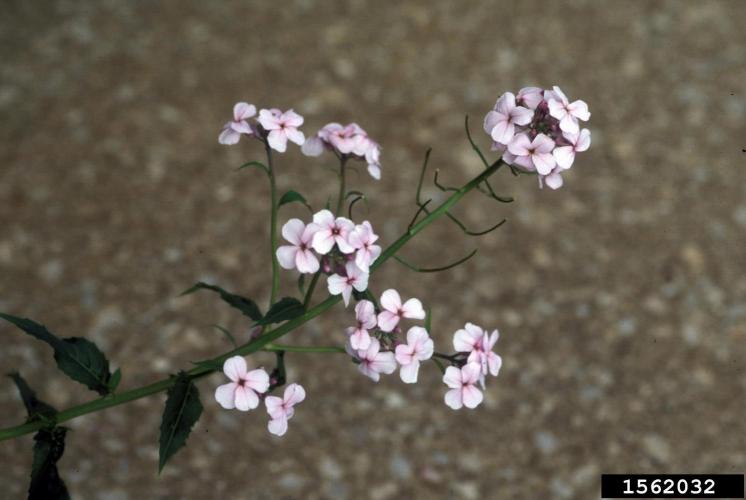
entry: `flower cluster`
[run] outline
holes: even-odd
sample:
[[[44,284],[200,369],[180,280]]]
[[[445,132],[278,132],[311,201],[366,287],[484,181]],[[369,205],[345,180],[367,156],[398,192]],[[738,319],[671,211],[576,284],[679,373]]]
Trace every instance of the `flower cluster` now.
[[[345,126],[334,122],[326,125],[319,130],[316,135],[309,137],[302,146],[302,152],[308,156],[320,156],[325,149],[333,151],[337,156],[352,158],[366,162],[369,174],[378,181],[381,176],[380,154],[381,150],[380,145],[371,139],[365,131],[357,123],[352,123]]]
[[[271,148],[282,153],[286,151],[288,140],[299,145],[303,145],[305,141],[305,136],[299,129],[305,119],[291,109],[284,112],[275,108],[259,110],[258,118],[254,118],[256,114],[256,106],[243,102],[234,104],[233,119],[224,125],[218,139],[221,144],[228,145],[233,145],[238,143],[242,135],[266,141]]]
[[[287,431],[288,421],[294,414],[294,406],[305,399],[305,391],[302,386],[295,384],[288,385],[282,398],[266,394],[270,388],[270,375],[262,368],[249,371],[245,360],[242,356],[234,356],[225,361],[223,367],[224,374],[230,379],[229,383],[221,385],[216,389],[215,396],[216,401],[225,409],[236,409],[244,412],[255,409],[259,406],[260,399],[264,399],[265,405],[270,418],[268,429],[272,433],[281,437]]]
[[[583,100],[570,101],[558,86],[554,86],[552,90],[546,90],[536,87],[527,87],[520,90],[517,95],[507,91],[499,97],[493,109],[486,114],[484,121],[484,130],[493,140],[492,150],[503,152],[503,159],[507,164],[538,174],[540,186],[545,184],[552,189],[557,189],[563,185],[562,172],[572,167],[576,152],[586,151],[590,146],[590,130],[580,128],[579,121],[587,121],[590,117],[587,104]]]
[[[313,222],[306,224],[299,219],[290,219],[282,228],[283,238],[290,244],[278,247],[276,255],[280,266],[286,269],[296,269],[302,273],[316,273],[321,268],[324,273],[328,274],[327,283],[329,292],[333,295],[342,295],[346,306],[348,305],[353,291],[364,292],[367,288],[370,265],[381,255],[381,247],[375,244],[378,238],[369,222],[365,221],[361,224],[357,225],[345,217],[336,217],[328,210],[324,209],[313,215]]]

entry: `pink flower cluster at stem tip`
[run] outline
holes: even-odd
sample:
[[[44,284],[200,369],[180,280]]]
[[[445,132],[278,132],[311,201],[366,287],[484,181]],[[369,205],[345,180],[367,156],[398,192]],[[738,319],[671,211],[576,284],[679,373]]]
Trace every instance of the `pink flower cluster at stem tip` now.
[[[309,137],[302,146],[302,152],[308,156],[320,156],[325,149],[334,152],[341,157],[348,157],[367,162],[368,173],[378,181],[381,177],[380,153],[381,149],[380,145],[369,137],[365,130],[354,122],[344,126],[338,123],[332,122],[321,128],[316,135]]]
[[[572,167],[576,153],[586,151],[590,146],[590,130],[580,128],[580,121],[587,121],[590,117],[587,104],[582,99],[571,102],[558,86],[554,86],[552,90],[546,90],[536,87],[526,87],[520,90],[517,95],[507,91],[499,97],[493,109],[486,114],[484,121],[484,130],[493,140],[492,150],[503,152],[503,160],[510,165],[538,174],[540,186],[546,185],[552,189],[559,189],[563,184],[562,173]]]

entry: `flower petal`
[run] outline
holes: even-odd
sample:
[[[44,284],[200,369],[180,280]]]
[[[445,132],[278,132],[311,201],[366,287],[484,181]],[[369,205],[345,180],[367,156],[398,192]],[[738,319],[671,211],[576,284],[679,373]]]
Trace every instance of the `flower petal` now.
[[[224,362],[223,369],[226,376],[233,382],[238,382],[244,378],[247,372],[247,365],[245,359],[241,356],[234,356],[229,358]]]
[[[410,363],[401,367],[400,372],[400,377],[403,382],[411,384],[417,382],[420,363],[419,361],[415,359]]]
[[[446,405],[455,410],[461,409],[463,405],[462,400],[461,389],[454,388],[446,392],[444,400]]]
[[[271,419],[268,423],[268,428],[269,432],[275,435],[279,436],[283,436],[286,432],[288,427],[288,423],[287,418],[280,418],[276,419]]]
[[[250,388],[259,393],[263,393],[267,391],[269,387],[269,376],[265,370],[260,368],[251,371],[246,374],[245,381],[246,379],[245,385]]]
[[[402,304],[401,299],[399,294],[396,290],[392,289],[388,289],[383,292],[380,301],[381,305],[385,310],[396,313],[400,309]]]
[[[400,318],[398,315],[387,310],[380,312],[377,319],[378,323],[378,327],[385,332],[392,332],[399,322]]]
[[[230,383],[221,385],[216,388],[215,395],[216,400],[223,408],[227,409],[231,409],[235,408],[234,399],[235,401],[235,389],[239,386],[232,382]]]
[[[267,137],[267,141],[270,147],[281,153],[285,152],[287,148],[287,136],[284,130],[271,130]]]
[[[255,392],[247,387],[238,386],[235,391],[235,406],[237,410],[244,411],[254,409],[258,406],[259,400]]]
[[[293,246],[286,245],[278,247],[276,254],[278,261],[281,267],[285,269],[291,269],[295,268],[296,264],[296,253],[300,253],[297,246]]]
[[[293,406],[303,401],[306,397],[306,393],[303,387],[299,384],[293,383],[286,388],[284,392],[284,401],[287,406]]]

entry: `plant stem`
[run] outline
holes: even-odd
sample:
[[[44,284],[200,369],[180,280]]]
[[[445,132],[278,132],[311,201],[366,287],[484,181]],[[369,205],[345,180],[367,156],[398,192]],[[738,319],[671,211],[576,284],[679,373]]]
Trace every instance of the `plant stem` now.
[[[234,349],[191,369],[186,373],[193,379],[200,378],[217,371],[210,366],[221,365],[227,358],[238,355],[245,356],[264,348],[272,342],[323,313],[341,301],[341,295],[327,297],[324,301],[309,309],[302,315],[293,319]],[[495,172],[504,164],[498,160],[454,193],[443,203],[384,250],[382,254],[371,267],[371,273],[389,259],[414,236],[445,213],[466,194]],[[119,405],[169,389],[176,382],[174,376],[149,385],[105,397],[67,409],[56,414],[53,421],[58,424],[83,415]],[[0,430],[0,441],[31,433],[49,425],[47,422],[35,421]]]
[[[263,350],[268,351],[284,351],[289,352],[312,353],[346,353],[344,348],[333,346],[308,346],[310,347],[302,346],[284,345],[276,344],[268,344],[264,346]]]
[[[313,294],[315,288],[317,284],[321,274],[321,269],[315,273],[309,286],[306,292],[303,303],[304,308],[307,309],[310,304]]]
[[[345,170],[347,159],[346,155],[340,158],[340,164],[339,181],[340,181],[338,197],[337,205],[335,215],[339,216],[343,206],[345,197],[346,179],[346,168]]]
[[[276,185],[271,148],[266,141],[265,146],[268,163],[268,174],[270,181],[271,203],[270,240],[270,245],[272,268],[272,283],[269,306],[275,303],[279,284],[279,265],[276,254],[277,248],[277,215],[278,211]]]

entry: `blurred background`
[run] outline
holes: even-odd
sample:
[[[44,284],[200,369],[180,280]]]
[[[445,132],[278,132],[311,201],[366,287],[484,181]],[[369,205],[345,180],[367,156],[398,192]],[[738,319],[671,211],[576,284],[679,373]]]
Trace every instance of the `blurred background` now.
[[[417,386],[404,385],[395,374],[374,385],[342,357],[289,353],[289,380],[302,383],[309,393],[282,440],[267,433],[265,411],[242,413],[221,410],[211,396],[222,374],[198,382],[205,410],[186,447],[157,476],[157,439],[164,397],[160,395],[71,421],[66,453],[58,466],[74,498],[121,500],[132,498],[599,498],[601,473],[743,473],[746,466],[746,272],[745,4],[739,1],[573,2],[367,2],[363,1],[209,2],[29,2],[5,0],[0,25],[0,310],[42,321],[56,334],[92,338],[123,371],[122,390],[148,383],[231,347],[209,324],[219,323],[247,339],[243,318],[209,293],[176,296],[200,279],[266,302],[269,283],[267,185],[260,172],[234,168],[264,155],[258,142],[222,147],[216,139],[236,100],[299,111],[307,136],[329,121],[358,121],[383,147],[383,180],[374,182],[361,166],[350,178],[351,188],[365,191],[371,202],[357,217],[370,219],[386,245],[404,231],[414,210],[414,190],[425,149],[433,146],[432,164],[447,184],[460,185],[481,169],[463,134],[463,115],[469,113],[478,142],[489,150],[481,119],[502,91],[559,84],[570,97],[590,104],[593,146],[577,160],[560,191],[539,190],[534,178],[498,173],[493,184],[516,203],[501,206],[475,194],[458,206],[457,213],[477,229],[508,217],[506,226],[480,239],[468,239],[443,219],[404,248],[402,255],[421,265],[441,265],[479,247],[476,259],[440,275],[415,274],[391,260],[372,280],[374,291],[392,287],[433,307],[435,345],[448,351],[452,333],[468,321],[501,331],[502,374],[489,382],[484,404],[478,410],[453,412],[442,403],[445,387],[432,363],[424,366]],[[2,323],[0,370],[19,370],[44,400],[62,409],[96,396],[56,371],[49,347]],[[332,156],[308,160],[293,146],[278,161],[280,191],[297,188],[318,209],[336,190]],[[0,443],[0,498],[24,498],[30,469],[32,436]],[[341,343],[352,312],[340,308],[283,339],[305,345]],[[26,414],[10,379],[0,384],[0,427],[22,422]],[[283,272],[283,292],[296,294],[294,273]],[[283,207],[282,218],[307,217],[302,208]],[[428,178],[425,196],[440,199]],[[254,361],[270,368],[273,358],[258,356]]]

